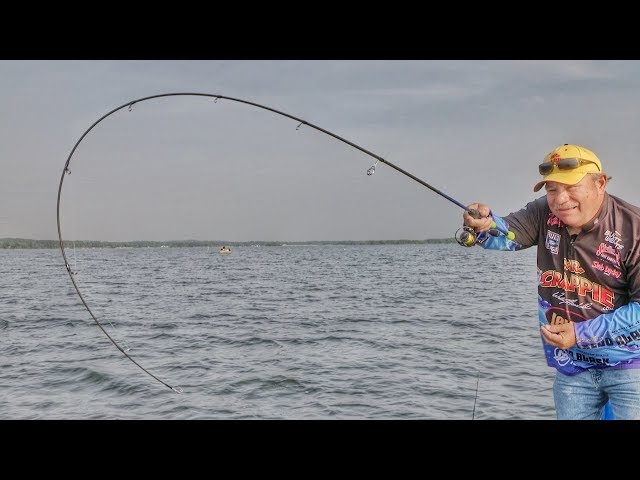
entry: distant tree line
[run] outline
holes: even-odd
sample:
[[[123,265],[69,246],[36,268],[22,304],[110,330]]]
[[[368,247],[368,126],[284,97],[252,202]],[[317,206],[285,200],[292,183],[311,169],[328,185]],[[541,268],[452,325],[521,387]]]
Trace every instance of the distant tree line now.
[[[155,247],[215,247],[220,245],[231,246],[271,246],[294,245],[374,245],[397,244],[427,244],[456,243],[455,238],[411,240],[402,239],[398,240],[376,240],[354,241],[350,240],[338,241],[248,241],[244,242],[230,241],[173,240],[169,241],[136,241],[120,242],[72,240],[64,240],[64,248],[121,248],[125,247],[132,248]],[[60,242],[56,240],[39,240],[19,238],[0,238],[0,249],[47,249],[60,248]]]

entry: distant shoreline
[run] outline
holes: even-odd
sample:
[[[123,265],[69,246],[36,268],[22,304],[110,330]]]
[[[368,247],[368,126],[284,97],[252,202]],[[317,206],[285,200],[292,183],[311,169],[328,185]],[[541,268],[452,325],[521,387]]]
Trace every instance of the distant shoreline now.
[[[349,240],[337,241],[230,241],[226,240],[222,241],[214,240],[210,241],[192,240],[152,241],[132,241],[122,242],[71,240],[64,240],[65,248],[133,248],[156,247],[217,247],[221,245],[230,246],[276,246],[299,245],[364,245],[427,244],[456,243],[455,238],[411,240],[404,239],[396,240],[375,240],[353,241]],[[56,240],[41,240],[18,238],[0,238],[0,249],[60,249],[60,242]]]

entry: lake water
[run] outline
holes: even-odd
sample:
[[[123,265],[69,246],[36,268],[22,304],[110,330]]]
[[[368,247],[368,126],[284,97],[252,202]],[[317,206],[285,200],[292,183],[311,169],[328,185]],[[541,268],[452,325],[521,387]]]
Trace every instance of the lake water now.
[[[511,419],[555,419],[551,387],[555,371],[546,366],[539,336],[536,303],[535,250],[500,252],[461,247],[456,244],[374,245],[237,246],[227,255],[218,254],[217,247],[163,248],[76,249],[66,243],[66,252],[82,297],[108,333],[153,378],[127,358],[103,333],[83,304],[65,268],[61,250],[0,250],[0,337],[3,341],[0,356],[0,419]],[[165,385],[180,387],[184,393],[178,394]]]

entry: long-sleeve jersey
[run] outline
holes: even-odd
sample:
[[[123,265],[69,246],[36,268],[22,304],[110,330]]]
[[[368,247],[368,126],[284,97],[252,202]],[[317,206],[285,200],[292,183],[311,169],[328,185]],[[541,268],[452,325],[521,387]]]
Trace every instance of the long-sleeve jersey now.
[[[640,368],[640,208],[605,192],[603,203],[597,215],[576,235],[570,235],[565,225],[551,212],[545,196],[528,203],[525,207],[504,217],[492,216],[497,225],[505,231],[509,230],[515,233],[515,240],[508,240],[505,235],[491,236],[486,231],[478,235],[478,244],[487,249],[515,251],[537,245],[538,299],[538,316],[540,324],[562,324],[573,320],[577,344],[565,350],[551,346],[542,339],[547,364],[568,375],[573,375],[590,368]]]

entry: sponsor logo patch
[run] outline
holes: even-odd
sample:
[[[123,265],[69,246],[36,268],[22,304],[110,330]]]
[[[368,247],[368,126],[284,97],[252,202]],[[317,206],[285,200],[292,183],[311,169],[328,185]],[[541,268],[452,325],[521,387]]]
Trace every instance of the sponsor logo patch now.
[[[548,231],[547,230],[547,234],[545,242],[545,247],[553,254],[558,254],[559,250],[560,234],[556,232]]]

